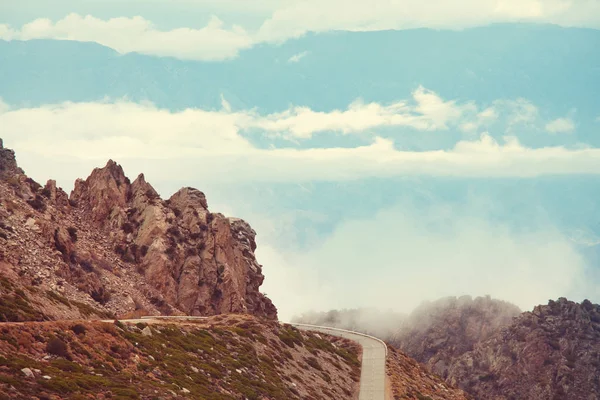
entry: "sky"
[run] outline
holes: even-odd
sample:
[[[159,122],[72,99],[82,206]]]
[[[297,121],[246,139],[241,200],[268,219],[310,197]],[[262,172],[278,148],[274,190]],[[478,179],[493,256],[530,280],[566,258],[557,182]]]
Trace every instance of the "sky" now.
[[[90,0],[84,1],[60,0],[49,3],[44,0],[25,0],[18,3],[5,1],[0,7],[3,20],[0,26],[0,37],[6,40],[43,38],[97,42],[123,53],[134,52],[202,60],[219,60],[234,57],[241,51],[261,43],[280,43],[308,32],[325,32],[334,30],[365,31],[418,28],[461,29],[493,23],[522,22],[549,23],[572,27],[600,28],[600,4],[594,0],[436,0],[426,3],[416,0],[377,0],[370,2],[348,2],[340,0],[261,0],[253,2],[204,0],[137,0],[119,1]]]
[[[376,307],[406,312],[423,301],[450,295],[491,295],[528,309],[561,296],[599,301],[600,211],[594,200],[600,193],[600,108],[593,101],[600,83],[600,2],[591,0],[503,1],[435,1],[435,6],[411,0],[369,2],[268,0],[252,2],[200,0],[151,1],[25,1],[0,6],[0,73],[7,78],[0,85],[0,134],[6,146],[16,150],[20,165],[37,181],[53,178],[68,191],[76,180],[111,158],[121,163],[131,178],[142,172],[165,198],[182,186],[194,186],[206,192],[211,211],[247,219],[258,233],[257,256],[266,276],[263,288],[279,308],[282,320],[304,311],[354,307]]]

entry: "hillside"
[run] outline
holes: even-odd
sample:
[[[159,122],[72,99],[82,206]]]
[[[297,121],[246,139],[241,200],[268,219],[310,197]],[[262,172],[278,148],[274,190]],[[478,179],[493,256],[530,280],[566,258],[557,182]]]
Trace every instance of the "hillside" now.
[[[474,299],[469,296],[443,298],[433,302],[427,302],[416,308],[397,330],[396,334],[390,340],[394,345],[428,367],[433,372],[445,378],[448,376],[448,370],[450,363],[458,357],[473,349],[475,344],[488,338],[500,328],[509,325],[512,319],[520,314],[519,308],[509,303],[485,297],[478,297]]]
[[[446,382],[441,378],[427,370],[425,367],[409,357],[405,354],[395,349],[391,346],[388,346],[389,350],[386,368],[390,383],[390,390],[393,399],[420,400],[465,400],[472,398],[463,391]]]
[[[273,321],[245,315],[214,316],[205,321],[181,324],[144,323],[130,324],[81,321],[10,324],[2,326],[0,341],[0,390],[3,399],[43,398],[48,399],[156,399],[191,398],[213,400],[244,399],[351,399],[356,397],[360,373],[359,350],[355,344],[336,338],[327,338],[280,325]]]
[[[529,399],[533,400],[552,399],[571,400],[596,399],[600,397],[600,307],[586,300],[579,304],[560,297],[560,299],[535,307],[533,311],[524,313],[517,318],[507,327],[498,330],[493,336],[475,345],[474,349],[453,361],[449,369],[448,381],[455,383],[479,399]]]
[[[520,313],[516,306],[487,297],[473,299],[466,296],[458,298],[447,298],[424,304],[412,313],[393,340],[396,346],[444,378],[448,384],[456,385],[477,399],[488,400],[529,399],[537,400],[548,399],[574,400],[599,398],[600,392],[600,307],[586,300],[579,305],[564,298],[535,307],[533,311]]]
[[[225,313],[246,313],[275,319],[278,313],[270,300],[260,293],[259,288],[263,282],[262,268],[254,256],[256,234],[248,224],[241,220],[210,212],[204,194],[194,188],[183,188],[167,200],[162,200],[142,174],[132,183],[119,165],[110,160],[104,168],[96,168],[86,180],[78,180],[70,197],[50,180],[44,187],[27,177],[17,165],[14,152],[2,147],[0,139],[0,262],[2,303],[0,309],[0,320],[15,321],[64,319],[151,314],[215,315]]]
[[[441,387],[458,387],[474,398],[484,400],[531,399],[535,400],[556,399],[566,400],[597,399],[600,395],[600,306],[586,300],[579,304],[563,298],[535,307],[533,311],[521,313],[517,307],[509,303],[486,297],[447,297],[433,302],[424,303],[400,322],[390,317],[388,325],[370,325],[375,321],[385,320],[377,313],[369,315],[359,310],[322,313],[308,313],[296,319],[341,327],[349,327],[364,332],[378,330],[384,334],[395,329],[394,335],[381,336],[389,342],[388,375],[397,375],[394,394],[400,398],[418,398],[428,396],[434,399],[445,398]],[[425,387],[434,390],[429,394],[421,390]],[[423,377],[428,383],[421,382],[418,377]]]

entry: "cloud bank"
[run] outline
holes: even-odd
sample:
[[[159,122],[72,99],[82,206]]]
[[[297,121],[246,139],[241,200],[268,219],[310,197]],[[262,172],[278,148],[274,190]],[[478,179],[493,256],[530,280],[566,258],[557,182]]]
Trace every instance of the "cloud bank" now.
[[[0,39],[14,40],[50,39],[95,42],[113,49],[122,54],[134,52],[152,55],[177,57],[182,59],[203,60],[222,60],[235,57],[240,50],[251,47],[255,40],[239,25],[228,27],[217,17],[213,16],[206,26],[198,29],[185,27],[166,31],[158,30],[152,22],[138,16],[132,18],[122,17],[103,20],[90,15],[84,16],[72,13],[55,22],[44,18],[34,20],[18,29],[14,29],[5,24],[0,26]]]
[[[342,180],[409,175],[485,177],[525,177],[562,174],[598,174],[600,170],[600,149],[581,147],[572,149],[560,146],[532,148],[522,145],[516,136],[507,136],[498,141],[485,131],[482,121],[497,118],[499,107],[481,110],[473,103],[459,104],[439,98],[435,93],[419,88],[414,92],[412,101],[401,101],[390,105],[353,103],[345,111],[316,112],[308,108],[293,107],[283,113],[261,115],[252,110],[232,111],[225,100],[221,112],[195,109],[173,112],[150,105],[123,101],[96,103],[65,103],[33,108],[18,108],[0,107],[0,136],[23,157],[27,157],[34,162],[26,166],[31,173],[41,173],[47,168],[35,160],[44,157],[52,160],[59,170],[55,176],[70,183],[75,179],[73,168],[59,169],[60,165],[102,163],[112,158],[165,180],[174,171],[180,179],[201,178],[207,181],[251,181],[274,182],[326,180]],[[381,128],[411,129],[425,131],[461,130],[466,124],[478,132],[474,137],[470,134],[450,148],[426,151],[403,151],[392,135],[385,138],[377,133]],[[258,147],[248,139],[248,131],[259,132],[266,141],[273,137],[291,137],[298,140],[307,139],[325,131],[336,132],[340,135],[361,134],[366,143],[356,147],[338,147],[334,146],[299,148],[289,145]],[[216,175],[215,170],[228,172]]]
[[[449,2],[445,0],[434,0],[426,3],[416,0],[393,1],[387,0],[374,0],[368,3],[337,0],[289,0],[285,1],[258,1],[249,6],[231,2],[212,3],[203,11],[210,10],[215,14],[204,27],[193,26],[181,27],[168,30],[157,28],[155,24],[142,16],[101,19],[91,15],[69,14],[55,21],[45,18],[36,19],[18,28],[5,24],[0,24],[0,39],[9,40],[53,39],[62,40],[92,41],[112,48],[122,53],[137,52],[147,54],[197,60],[221,60],[234,57],[242,50],[260,43],[280,43],[310,31],[321,32],[336,30],[363,31],[418,28],[459,29],[502,22],[527,22],[550,23],[569,26],[600,28],[600,3],[595,1],[533,0],[464,0]],[[221,10],[224,14],[249,15],[253,9],[264,18],[258,26],[251,29],[243,18],[237,18],[237,23],[228,26],[217,16]],[[197,9],[198,4],[187,4],[190,10]],[[164,9],[167,16],[170,10]]]
[[[277,254],[272,247],[259,245],[257,253],[260,261],[278,268],[269,269],[264,288],[281,309],[283,319],[310,310],[320,311],[360,307],[373,307],[404,312],[409,312],[421,302],[445,296],[488,295],[513,302],[524,310],[529,310],[536,305],[563,295],[580,301],[587,297],[598,300],[599,290],[587,279],[585,262],[572,242],[549,223],[532,223],[523,220],[523,229],[517,231],[489,218],[486,212],[469,203],[459,207],[437,202],[432,206],[424,209],[405,203],[380,211],[372,218],[345,221],[319,246],[304,253]]]

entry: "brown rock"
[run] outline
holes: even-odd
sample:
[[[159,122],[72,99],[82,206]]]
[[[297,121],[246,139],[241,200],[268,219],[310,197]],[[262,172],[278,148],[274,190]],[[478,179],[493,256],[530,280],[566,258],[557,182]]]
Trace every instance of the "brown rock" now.
[[[68,196],[62,189],[57,187],[55,180],[48,180],[44,188],[42,194],[46,197],[56,205],[66,207],[68,204]]]
[[[17,164],[15,154],[13,150],[7,149],[4,148],[2,139],[0,139],[0,179],[5,180],[10,178],[18,174],[24,174],[23,170],[18,167]]]
[[[399,351],[389,346],[386,369],[390,381],[391,391],[394,399],[412,399],[416,400],[431,399],[458,400],[466,400],[471,398],[461,390],[445,382],[439,377],[429,371],[423,366]]]
[[[571,400],[600,399],[600,306],[585,300],[581,305],[562,298],[557,301],[550,301],[548,305],[538,306],[531,312],[524,313],[517,318],[507,327],[498,331],[491,337],[475,346],[474,350],[466,353],[453,362],[449,370],[449,382],[453,382],[469,392],[479,399],[530,399],[534,400],[551,399]]]
[[[41,294],[60,289],[61,296],[121,315],[141,315],[151,313],[209,315],[225,313],[249,313],[276,319],[276,308],[258,290],[264,278],[255,257],[255,233],[245,222],[210,213],[204,193],[192,188],[183,188],[165,202],[141,174],[132,184],[119,165],[112,160],[103,168],[96,168],[87,179],[77,181],[69,199],[52,179],[43,188],[18,170],[13,151],[0,149],[3,176],[11,175],[9,180],[0,180],[1,191],[7,198],[0,205],[0,214],[5,220],[1,226],[0,239],[5,245],[0,246],[0,257],[11,265],[21,284],[42,286]],[[40,299],[40,304],[46,305],[45,314],[57,318],[80,317],[82,312],[67,311],[68,303],[55,298],[50,302]]]
[[[424,303],[412,312],[410,316],[405,320],[402,327],[392,340],[395,345],[412,357],[428,366],[435,373],[446,379],[451,362],[468,351],[472,350],[476,343],[486,339],[495,333],[498,328],[509,325],[513,318],[520,314],[519,308],[509,303],[485,297],[478,297],[474,299],[469,296],[443,298],[433,302]]]
[[[129,198],[130,192],[130,183],[129,179],[125,177],[122,167],[110,159],[106,166],[102,169],[96,168],[86,180],[77,180],[73,191],[71,194],[71,199],[90,214],[93,221],[101,227],[119,228],[118,222],[124,220],[123,214]],[[107,224],[107,219],[112,223],[109,227]]]

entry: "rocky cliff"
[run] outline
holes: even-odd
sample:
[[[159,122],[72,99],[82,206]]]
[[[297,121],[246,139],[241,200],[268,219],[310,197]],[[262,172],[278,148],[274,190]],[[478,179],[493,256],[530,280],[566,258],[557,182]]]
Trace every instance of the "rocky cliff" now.
[[[409,355],[427,366],[434,372],[445,378],[448,376],[448,370],[452,362],[461,355],[473,349],[476,343],[486,339],[495,333],[497,329],[511,323],[512,319],[520,314],[519,308],[509,303],[485,297],[478,297],[474,299],[469,296],[443,298],[433,302],[427,302],[416,308],[404,322],[401,327],[391,340],[393,344]]]
[[[546,305],[537,306],[533,311],[524,313],[514,320],[509,326],[499,330],[489,338],[476,345],[472,351],[466,353],[453,362],[448,372],[448,381],[457,384],[479,399],[582,400],[600,399],[600,307],[586,300],[580,304],[561,298],[557,301],[551,301]]]
[[[578,304],[563,298],[535,307],[532,312],[520,313],[516,306],[487,297],[473,299],[467,296],[459,298],[447,298],[423,305],[413,312],[393,340],[395,345],[445,379],[448,384],[459,387],[477,399],[494,400],[526,399],[531,400],[554,399],[569,400],[600,399],[600,307],[588,301]]]
[[[88,313],[117,315],[149,313],[207,315],[227,313],[245,313],[276,319],[277,312],[271,301],[258,291],[264,279],[261,266],[254,256],[256,234],[245,221],[210,212],[204,194],[194,188],[183,188],[167,200],[163,200],[141,174],[132,183],[117,163],[111,161],[103,168],[95,169],[86,180],[78,180],[70,197],[51,180],[43,187],[26,176],[17,165],[14,153],[0,145],[0,274],[7,283],[0,291],[5,295],[17,296],[8,289],[21,290],[30,308],[37,310],[36,319],[52,319],[84,316],[79,308],[73,306],[73,302],[90,307]],[[5,311],[4,319],[27,319],[32,313],[13,303],[5,305],[12,311]]]

